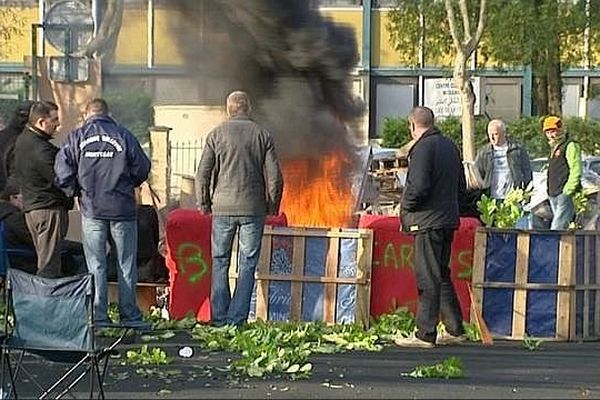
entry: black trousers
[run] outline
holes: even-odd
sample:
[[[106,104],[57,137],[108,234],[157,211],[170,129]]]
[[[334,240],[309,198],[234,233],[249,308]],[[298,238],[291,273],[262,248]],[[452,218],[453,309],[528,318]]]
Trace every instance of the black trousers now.
[[[419,300],[417,316],[417,331],[416,336],[421,339],[433,343],[436,339],[438,318],[440,314],[447,331],[454,336],[464,334],[464,329],[462,325],[462,317],[458,300],[450,278],[450,260],[451,244],[454,233],[454,229],[436,229],[417,233],[415,239],[415,270]]]

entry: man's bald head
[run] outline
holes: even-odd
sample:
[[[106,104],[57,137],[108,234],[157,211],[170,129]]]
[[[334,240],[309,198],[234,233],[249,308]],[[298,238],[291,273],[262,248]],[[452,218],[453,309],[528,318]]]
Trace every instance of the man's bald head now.
[[[433,126],[434,122],[434,115],[432,110],[427,107],[420,106],[413,108],[409,114],[409,118],[417,127],[422,128],[429,128]]]

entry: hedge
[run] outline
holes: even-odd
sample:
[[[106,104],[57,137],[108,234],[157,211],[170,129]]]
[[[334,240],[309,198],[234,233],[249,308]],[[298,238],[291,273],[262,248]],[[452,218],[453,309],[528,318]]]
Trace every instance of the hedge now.
[[[549,147],[545,137],[541,131],[541,121],[543,117],[523,117],[507,123],[507,131],[511,138],[523,144],[527,149],[531,158],[546,157],[549,152]],[[581,145],[584,154],[593,155],[600,154],[600,121],[584,119],[577,117],[570,117],[565,120],[566,129]],[[396,148],[407,143],[410,139],[410,133],[408,127],[408,122],[406,118],[385,118],[382,136],[382,146]],[[450,138],[462,149],[462,137],[460,119],[456,117],[451,117],[436,121],[436,126]],[[477,118],[475,126],[475,144],[477,149],[488,142],[487,133],[487,126],[488,120],[484,118]]]
[[[143,144],[149,140],[149,134],[148,129],[152,124],[153,118],[152,101],[152,97],[143,91],[139,90],[117,91],[113,90],[103,92],[103,98],[107,101],[111,113],[116,120],[131,131],[138,139]]]

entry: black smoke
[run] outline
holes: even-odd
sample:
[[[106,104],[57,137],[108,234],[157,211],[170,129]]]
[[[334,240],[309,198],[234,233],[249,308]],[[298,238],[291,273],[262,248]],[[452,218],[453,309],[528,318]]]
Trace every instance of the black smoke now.
[[[325,152],[340,149],[350,153],[352,132],[348,132],[347,126],[357,121],[364,112],[364,104],[353,95],[350,74],[358,62],[357,43],[352,28],[338,25],[322,17],[318,10],[311,8],[309,0],[169,0],[166,6],[178,12],[178,17],[172,19],[171,28],[180,52],[184,58],[188,72],[203,88],[212,88],[205,91],[207,103],[222,102],[231,90],[246,90],[254,102],[254,117],[273,133],[281,158],[318,157]]]

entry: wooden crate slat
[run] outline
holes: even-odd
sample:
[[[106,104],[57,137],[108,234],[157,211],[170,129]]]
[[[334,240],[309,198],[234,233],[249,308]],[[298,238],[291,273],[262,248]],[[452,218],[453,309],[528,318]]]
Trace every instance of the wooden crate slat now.
[[[518,285],[527,283],[528,279],[528,265],[530,246],[530,235],[523,233],[519,233],[517,236],[517,249],[515,271],[515,283]],[[526,331],[525,322],[527,302],[527,291],[523,289],[515,289],[513,296],[513,320],[512,333],[515,338],[524,338]]]
[[[484,275],[486,262],[487,240],[488,234],[482,230],[477,230],[475,234],[474,245],[473,266],[471,279],[472,283],[473,300],[485,319],[485,315],[483,313],[483,288],[479,285],[484,282]],[[470,313],[470,320],[475,321],[474,309],[471,306]]]
[[[257,319],[265,321],[268,319],[267,308],[268,310],[269,286],[269,282],[262,280],[256,280],[256,309],[255,314]],[[272,245],[271,237],[263,235],[262,239],[261,250],[257,271],[258,275],[263,274],[267,274],[270,272],[271,254],[271,243]]]
[[[572,301],[572,292],[568,292],[558,291],[557,308],[556,334],[559,339],[569,340],[571,334],[575,337],[575,319],[573,313],[573,318],[569,318],[572,311],[574,311],[575,301]],[[575,236],[568,234],[562,234],[559,246],[559,264],[558,285],[569,285],[574,284],[574,258]],[[573,302],[573,308],[571,305]]]
[[[595,280],[595,284],[600,284],[600,235],[595,235],[595,273],[596,271]],[[594,327],[595,329],[594,336],[600,336],[600,312],[598,311],[600,306],[600,290],[596,289],[595,300],[595,309],[596,311],[594,317]]]
[[[589,274],[590,270],[590,259],[591,261],[590,247],[594,244],[593,237],[584,237],[584,258],[583,271],[584,277],[583,282],[585,286],[590,284]],[[586,337],[591,336],[589,320],[589,312],[590,308],[589,297],[589,290],[585,289],[581,291],[583,296],[583,336]]]
[[[365,327],[369,326],[370,308],[370,300],[371,290],[370,280],[371,278],[369,265],[371,264],[372,256],[373,240],[371,235],[369,238],[363,241],[358,241],[356,258],[357,268],[357,280],[364,280],[370,284],[357,285],[356,290],[356,305],[357,309],[356,314],[356,322],[360,323]]]
[[[341,238],[337,237],[334,237],[329,240],[329,246],[326,259],[325,273],[325,277],[330,278],[337,278],[339,258],[340,242]],[[332,283],[325,283],[324,310],[324,321],[328,323],[335,323],[336,309],[336,298],[337,296],[336,285]]]
[[[284,228],[279,228],[265,227],[264,235],[281,236],[289,236],[293,237],[299,235],[309,237],[343,238],[368,238],[371,234],[365,229],[355,229],[351,230],[337,229],[333,228],[328,230],[319,229],[313,228],[315,229],[292,228],[288,227]]]
[[[305,257],[306,237],[300,236],[294,236],[293,241],[292,272],[292,277],[297,278],[301,278],[304,273]],[[303,304],[302,291],[303,285],[301,280],[293,280],[291,284],[291,308],[290,313],[292,321],[301,319],[302,305]]]

